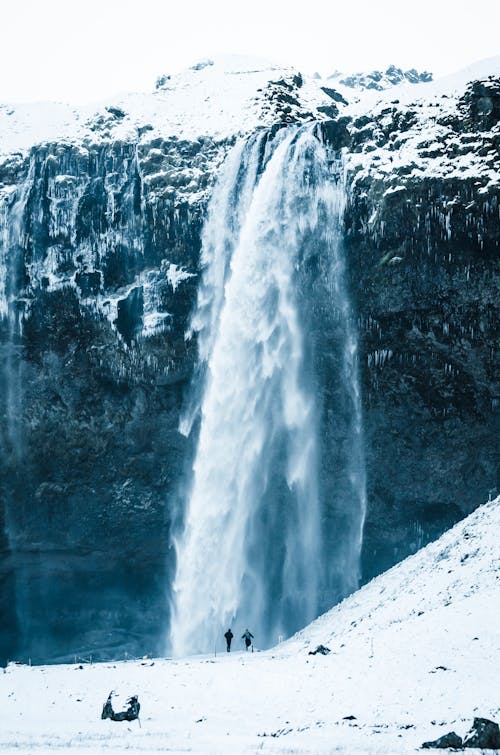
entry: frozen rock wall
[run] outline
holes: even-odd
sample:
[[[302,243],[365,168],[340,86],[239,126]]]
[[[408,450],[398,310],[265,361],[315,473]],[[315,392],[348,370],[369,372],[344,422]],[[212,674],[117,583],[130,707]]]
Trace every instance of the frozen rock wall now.
[[[178,430],[180,413],[196,360],[196,341],[184,339],[199,283],[200,233],[212,185],[235,135],[188,137],[144,123],[128,130],[126,110],[117,105],[92,118],[84,136],[46,140],[28,150],[11,150],[0,157],[0,350],[0,602],[0,657],[42,661],[94,656],[106,658],[160,652],[168,620],[169,588],[174,570],[171,531],[178,523],[186,493],[181,487],[194,456],[192,444]],[[297,121],[322,120],[321,134],[333,149],[345,148],[346,179],[350,194],[345,216],[345,253],[348,279],[359,336],[368,495],[362,573],[365,580],[409,554],[485,500],[497,485],[495,411],[498,407],[494,349],[498,319],[499,171],[498,80],[488,78],[471,85],[459,100],[441,99],[425,106],[395,100],[365,112],[344,110],[342,98],[323,92],[315,107],[303,77],[273,70],[253,102],[257,120],[245,122],[244,134],[261,125],[280,127]],[[317,360],[325,410],[324,431],[342,443],[342,425],[327,414],[335,404],[335,383],[327,379],[340,351],[334,321],[324,296],[315,303],[317,317],[328,323]],[[322,469],[322,484],[335,480],[336,455]],[[156,96],[167,98],[173,84],[167,78]],[[335,536],[326,520],[326,539],[334,546]]]

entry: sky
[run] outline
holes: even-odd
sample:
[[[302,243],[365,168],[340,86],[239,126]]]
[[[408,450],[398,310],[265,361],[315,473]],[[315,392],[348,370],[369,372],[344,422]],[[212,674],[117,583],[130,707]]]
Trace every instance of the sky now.
[[[125,91],[150,91],[161,74],[174,73],[201,59],[223,53],[251,54],[295,66],[305,73],[330,73],[337,69],[347,73],[384,68],[393,63],[405,69],[431,70],[436,76],[451,73],[484,58],[500,55],[500,1],[493,0],[420,0],[411,3],[406,0],[312,0],[248,0],[244,4],[239,0],[0,0],[0,101],[54,100],[81,103],[97,100]]]

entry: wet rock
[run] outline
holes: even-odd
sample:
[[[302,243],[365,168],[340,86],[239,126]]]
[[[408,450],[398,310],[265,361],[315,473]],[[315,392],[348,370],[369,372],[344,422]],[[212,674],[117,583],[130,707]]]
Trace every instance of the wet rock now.
[[[114,711],[112,704],[112,700],[113,692],[110,692],[108,697],[103,707],[101,715],[101,719],[104,720],[109,718],[113,721],[133,721],[139,719],[140,707],[137,694],[127,700],[127,708],[123,711]]]
[[[325,115],[329,118],[331,119],[335,118],[338,114],[338,107],[334,105],[330,105],[326,106],[320,106],[317,108],[318,112],[319,112]]]
[[[369,507],[364,534],[363,557],[364,581],[427,543],[468,513],[481,501],[487,499],[491,481],[497,478],[494,458],[495,396],[491,356],[499,313],[494,281],[500,226],[490,211],[498,211],[497,199],[479,193],[474,180],[414,179],[402,178],[390,184],[371,179],[358,179],[346,215],[346,242],[351,274],[351,289],[361,321],[360,338]],[[423,460],[432,456],[433,463],[424,474]],[[410,528],[418,528],[419,536],[410,536]]]
[[[351,119],[344,117],[326,121],[320,123],[318,126],[325,140],[333,149],[337,150],[349,145],[351,142],[351,135],[348,126]]]

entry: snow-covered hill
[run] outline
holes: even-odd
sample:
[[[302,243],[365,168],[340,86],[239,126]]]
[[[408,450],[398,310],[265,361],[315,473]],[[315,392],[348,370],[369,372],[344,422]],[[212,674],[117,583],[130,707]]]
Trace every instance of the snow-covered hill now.
[[[499,639],[498,607],[500,602],[498,530],[500,523],[500,498],[481,507],[435,542],[376,579],[288,641],[268,652],[248,654],[241,651],[177,660],[148,660],[110,664],[38,667],[9,665],[0,679],[0,751],[56,752],[144,752],[289,752],[400,753],[416,751],[424,740],[433,739],[452,729],[463,736],[475,715],[498,720],[500,712],[497,690]],[[101,706],[112,688],[123,697],[137,693],[142,705],[141,725],[100,721]],[[307,653],[321,643],[332,649],[329,655],[311,655]]]
[[[172,136],[191,141],[205,135],[218,140],[230,138],[237,134],[251,132],[258,126],[273,124],[280,107],[288,107],[291,115],[306,112],[320,119],[327,117],[316,110],[317,106],[330,106],[332,102],[313,79],[297,78],[298,72],[291,67],[278,66],[257,58],[235,55],[231,55],[201,62],[178,74],[171,76],[165,75],[158,80],[156,89],[150,93],[133,93],[80,107],[48,102],[19,105],[0,104],[0,156],[18,150],[27,150],[33,145],[49,141],[83,141],[93,143],[108,139],[136,141],[138,136],[147,143],[158,136]]]

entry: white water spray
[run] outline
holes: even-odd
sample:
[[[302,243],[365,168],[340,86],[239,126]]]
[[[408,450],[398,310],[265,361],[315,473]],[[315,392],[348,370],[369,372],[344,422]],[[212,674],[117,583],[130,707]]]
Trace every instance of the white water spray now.
[[[181,429],[188,433],[201,403],[201,424],[184,532],[177,542],[177,569],[171,637],[174,654],[205,652],[213,648],[213,637],[232,624],[251,627],[261,648],[309,622],[317,615],[325,577],[319,482],[319,408],[316,401],[315,378],[301,283],[307,278],[304,272],[318,255],[337,260],[343,191],[333,180],[325,148],[309,129],[286,129],[269,141],[264,133],[235,148],[212,200],[204,235],[202,260],[206,268],[191,329],[198,333],[202,386],[200,402],[192,402]],[[350,354],[349,381],[356,381],[355,339],[347,328],[345,354]],[[347,323],[349,315],[344,283],[335,285],[340,315]],[[351,394],[359,409],[359,389],[356,382]],[[343,277],[343,265],[337,263],[337,277]]]
[[[26,242],[24,227],[24,216],[34,182],[35,164],[31,158],[26,178],[25,178],[12,202],[5,198],[0,207],[0,326],[3,343],[3,357],[0,372],[0,380],[3,387],[3,395],[0,404],[6,419],[6,436],[0,444],[2,452],[6,458],[11,454],[20,458],[21,452],[22,380],[19,355],[24,313],[24,302],[20,301],[24,268],[24,257]]]

